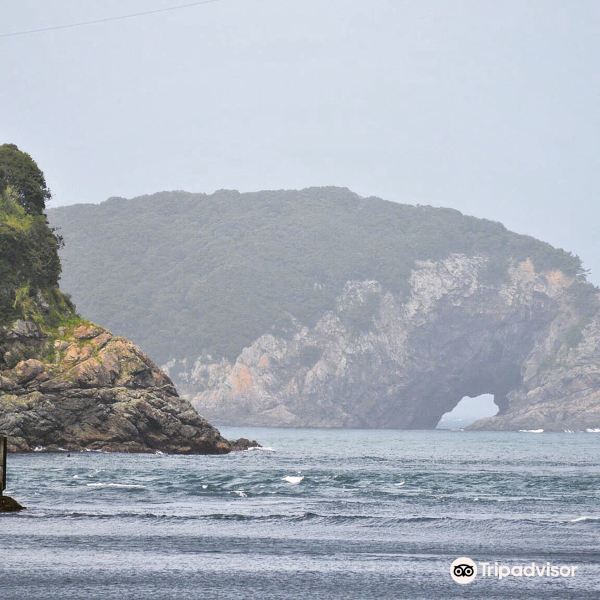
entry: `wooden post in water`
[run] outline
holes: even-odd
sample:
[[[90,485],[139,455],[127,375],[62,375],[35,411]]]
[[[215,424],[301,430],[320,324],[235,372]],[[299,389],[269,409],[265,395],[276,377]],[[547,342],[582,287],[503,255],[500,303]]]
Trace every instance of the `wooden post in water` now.
[[[7,437],[0,435],[0,513],[7,512],[14,512],[22,510],[24,507],[19,504],[18,502],[11,498],[3,495],[3,493],[6,487],[7,463],[7,454],[8,450]]]
[[[6,487],[6,479],[7,457],[7,436],[0,436],[0,497],[2,496],[4,491]]]

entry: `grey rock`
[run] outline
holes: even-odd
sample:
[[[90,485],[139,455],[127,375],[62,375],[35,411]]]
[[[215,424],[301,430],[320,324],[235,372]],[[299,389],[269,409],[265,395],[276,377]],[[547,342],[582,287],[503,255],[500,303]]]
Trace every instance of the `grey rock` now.
[[[40,339],[42,336],[40,329],[35,322],[18,319],[4,332],[4,336],[8,338],[25,338]]]
[[[246,438],[238,438],[240,439],[230,441],[232,449],[232,451],[245,451],[254,448],[261,448],[262,446],[255,440],[250,440]]]

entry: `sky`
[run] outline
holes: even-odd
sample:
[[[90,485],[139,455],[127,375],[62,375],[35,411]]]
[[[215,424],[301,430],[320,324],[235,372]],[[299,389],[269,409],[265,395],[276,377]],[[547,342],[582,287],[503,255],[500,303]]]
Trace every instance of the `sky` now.
[[[118,21],[18,36],[1,34],[170,7],[186,0],[0,0],[0,141],[15,143],[38,161],[54,194],[53,206],[174,189],[202,192],[225,188],[245,191],[328,185],[346,186],[362,195],[376,195],[393,201],[454,207],[467,214],[499,220],[512,230],[536,236],[580,255],[596,283],[600,283],[600,2],[583,0],[453,1],[410,0],[227,0]]]
[[[494,402],[494,397],[490,394],[483,394],[476,397],[465,397],[455,406],[453,410],[448,412],[443,415],[438,424],[438,428],[448,429],[447,428],[465,427],[479,419],[496,415],[498,412],[498,407]]]

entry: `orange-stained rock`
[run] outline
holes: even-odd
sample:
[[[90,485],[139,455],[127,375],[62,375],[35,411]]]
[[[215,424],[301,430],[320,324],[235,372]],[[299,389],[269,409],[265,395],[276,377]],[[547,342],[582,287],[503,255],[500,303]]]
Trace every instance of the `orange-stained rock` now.
[[[91,343],[96,349],[101,348],[105,346],[113,337],[111,333],[107,331],[101,333],[92,339],[91,338]]]
[[[64,362],[80,362],[86,360],[93,355],[93,348],[89,345],[84,345],[82,346],[77,343],[72,343],[74,344],[69,345],[66,352],[64,356]]]
[[[247,391],[252,387],[253,381],[252,374],[247,366],[242,364],[237,367],[232,373],[230,377],[233,392],[237,394],[242,394]]]
[[[83,324],[76,328],[73,334],[75,338],[80,339],[91,339],[106,331],[94,325]]]
[[[0,369],[0,387],[4,393],[0,395],[0,431],[9,436],[10,451],[32,451],[37,445],[51,451],[60,448],[71,450],[92,449],[129,452],[153,452],[158,450],[170,453],[205,454],[225,454],[236,448],[193,409],[189,402],[179,397],[171,381],[148,356],[129,340],[114,336],[100,327],[86,324],[78,327],[71,333],[65,328],[59,333],[62,339],[54,340],[30,336],[25,347],[18,338],[9,337],[0,326],[0,344],[13,344],[17,353],[37,351],[39,357],[19,361],[13,369]]]
[[[20,384],[24,384],[34,379],[44,371],[44,365],[41,361],[34,359],[27,359],[29,360],[20,361],[15,367],[13,371],[17,381]]]
[[[104,387],[111,384],[111,377],[109,372],[101,362],[95,358],[91,358],[76,365],[72,370],[71,375],[74,382],[84,387]]]

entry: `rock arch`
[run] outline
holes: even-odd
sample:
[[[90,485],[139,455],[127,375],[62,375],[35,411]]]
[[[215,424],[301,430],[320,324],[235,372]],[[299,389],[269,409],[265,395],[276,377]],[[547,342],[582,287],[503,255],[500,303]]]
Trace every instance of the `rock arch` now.
[[[582,427],[600,420],[600,323],[597,292],[560,272],[537,272],[529,260],[510,266],[502,279],[490,280],[485,256],[452,255],[443,260],[420,262],[410,276],[410,292],[400,299],[375,281],[348,281],[333,310],[323,315],[313,328],[300,326],[288,336],[263,335],[242,351],[234,363],[199,360],[187,377],[187,390],[199,412],[222,423],[253,425],[404,428],[430,429],[465,396],[493,395],[500,413],[475,424],[474,428],[511,429],[543,427],[551,429]],[[583,367],[588,391],[580,392],[574,379]],[[575,326],[581,329],[573,344],[567,335]],[[581,311],[581,296],[587,294],[586,315]]]

